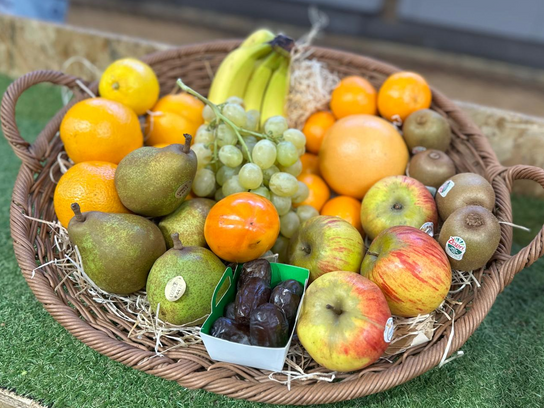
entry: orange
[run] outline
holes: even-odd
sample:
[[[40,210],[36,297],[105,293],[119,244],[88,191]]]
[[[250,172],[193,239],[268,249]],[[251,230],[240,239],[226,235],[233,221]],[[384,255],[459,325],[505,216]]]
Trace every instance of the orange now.
[[[331,97],[330,106],[334,116],[338,119],[351,115],[358,114],[367,114],[374,115],[377,113],[376,104],[377,92],[370,82],[364,78],[359,76],[349,76],[342,79],[337,87],[333,91]]]
[[[412,113],[421,109],[426,109],[430,107],[432,99],[431,89],[423,77],[413,72],[398,72],[388,77],[381,87],[378,94],[378,108],[381,116],[389,120],[394,120],[397,116],[402,122]]]
[[[272,203],[267,199],[256,194],[244,192],[230,195],[217,202],[211,209],[205,221],[204,232],[207,244],[216,255],[227,261],[241,263],[255,259],[261,256],[274,245],[279,233],[280,223],[278,214]]]
[[[137,115],[141,115],[153,107],[159,98],[160,86],[157,77],[151,67],[142,61],[132,58],[124,58],[116,61],[109,65],[102,75],[99,84],[99,92],[101,96],[107,99],[119,102],[134,110]]]
[[[318,211],[320,211],[325,203],[329,200],[330,196],[330,190],[326,183],[321,177],[314,174],[303,174],[298,177],[298,180],[304,183],[308,186],[309,190],[309,195],[307,199],[302,202],[298,204],[293,204],[294,208],[303,205],[309,205],[313,207]]]
[[[320,112],[316,112],[307,119],[302,131],[306,137],[306,147],[307,151],[318,154],[324,136],[327,130],[334,124],[336,120],[333,114],[328,111],[322,111]]]
[[[205,104],[191,95],[186,93],[181,93],[177,94],[167,95],[159,99],[151,111],[158,112],[169,112],[178,114],[195,123],[197,127],[203,124],[202,112]]]
[[[310,153],[304,153],[300,158],[302,165],[302,170],[301,174],[314,174],[320,176],[319,165],[319,160],[318,156]]]
[[[127,154],[136,149],[143,146],[143,136],[138,119],[133,110],[120,103],[102,98],[90,98],[77,103],[68,110],[63,119],[60,126],[60,137],[63,142],[68,156],[76,163],[87,161],[104,161],[118,164]]]
[[[194,137],[198,128],[198,125],[182,116],[169,112],[159,112],[147,116],[144,129],[146,136],[146,145],[169,144],[179,143],[183,144],[185,140],[184,134],[187,133]]]
[[[360,216],[361,208],[361,201],[347,196],[338,196],[327,201],[321,210],[321,215],[337,216],[347,221],[363,234]]]
[[[368,115],[351,115],[336,122],[328,131],[320,150],[319,157],[319,163],[322,176],[331,188],[341,195],[347,195],[358,199],[362,199],[370,187],[379,180],[387,176],[404,174],[409,158],[408,150],[402,137],[393,125],[380,117]]]
[[[170,145],[169,143],[160,143],[152,146],[158,148],[163,148]]]
[[[118,196],[114,182],[114,178],[117,165],[112,163],[96,161],[90,161],[77,164],[70,168],[60,179],[56,187],[54,194],[54,207],[57,217],[62,225],[66,228],[74,214],[70,207],[72,203],[79,203],[82,212],[91,211],[99,211],[113,213],[130,213],[130,211],[123,206]]]

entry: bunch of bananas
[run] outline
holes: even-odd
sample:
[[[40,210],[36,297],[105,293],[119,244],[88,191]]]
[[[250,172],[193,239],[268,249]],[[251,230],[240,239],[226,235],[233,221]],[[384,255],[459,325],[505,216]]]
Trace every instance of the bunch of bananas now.
[[[293,40],[288,37],[281,35],[276,36],[268,30],[260,29],[249,36],[241,45],[226,56],[215,75],[207,99],[216,104],[224,103],[231,95],[243,98],[246,110],[260,110],[261,125],[270,117],[280,115],[285,117],[284,106],[289,90],[289,75],[290,51],[293,46]]]

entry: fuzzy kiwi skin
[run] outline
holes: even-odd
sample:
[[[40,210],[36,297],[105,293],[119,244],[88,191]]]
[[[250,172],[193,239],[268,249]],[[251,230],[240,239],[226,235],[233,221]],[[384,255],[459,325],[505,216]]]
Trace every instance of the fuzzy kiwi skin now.
[[[415,178],[426,186],[430,186],[438,188],[449,178],[455,175],[456,172],[455,165],[451,158],[443,152],[435,149],[430,149],[416,154],[410,161],[409,168],[410,177]]]
[[[476,205],[481,206],[490,211],[494,210],[495,202],[495,194],[493,188],[485,178],[475,173],[460,173],[448,179],[445,183],[450,180],[455,183],[454,187],[449,190],[444,198],[438,191],[435,198],[440,217],[444,222],[455,211],[460,208],[471,205]]]
[[[403,125],[403,136],[410,151],[419,146],[429,149],[433,149],[446,151],[452,141],[451,128],[446,118],[434,111],[429,109],[421,109],[411,114],[406,120]]]
[[[493,255],[498,247],[501,235],[500,230],[500,226],[495,216],[488,210],[480,206],[468,206],[457,209],[453,214],[451,214],[441,228],[440,235],[438,240],[443,249],[446,249],[446,244],[450,237],[457,236],[462,238],[466,244],[466,251],[461,260],[454,259],[446,252],[451,265],[455,270],[469,271],[476,270],[486,265]]]

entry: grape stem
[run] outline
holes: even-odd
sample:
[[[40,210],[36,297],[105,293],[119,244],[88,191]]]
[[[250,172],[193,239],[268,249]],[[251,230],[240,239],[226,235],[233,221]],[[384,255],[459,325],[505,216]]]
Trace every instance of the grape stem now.
[[[250,133],[250,131],[240,128],[224,115],[222,113],[218,107],[202,95],[183,83],[182,79],[178,79],[177,84],[182,90],[194,96],[207,105],[212,109],[216,117],[220,119],[231,127],[235,133],[240,143],[246,151],[249,163],[253,163],[252,157],[248,147],[240,133],[240,130]],[[260,135],[260,137],[264,137],[264,135]]]

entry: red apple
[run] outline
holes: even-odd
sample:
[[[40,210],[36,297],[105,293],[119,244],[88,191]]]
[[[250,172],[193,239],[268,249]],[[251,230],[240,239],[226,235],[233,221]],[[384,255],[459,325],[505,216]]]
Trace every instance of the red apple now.
[[[368,237],[373,240],[381,231],[394,226],[406,225],[418,228],[429,221],[436,230],[438,221],[438,214],[434,198],[424,185],[417,180],[406,176],[400,175],[387,177],[382,179],[372,186],[363,199],[361,207],[361,223]]]
[[[288,264],[305,268],[310,271],[310,282],[325,273],[341,270],[358,272],[363,258],[364,250],[364,245],[362,237],[358,230],[348,222],[338,217],[330,216],[315,216],[305,221],[291,239],[288,250]]]
[[[310,284],[307,289],[297,327],[297,335],[302,344],[315,361],[329,369],[344,372],[358,370],[375,362],[383,353],[391,340],[393,332],[392,318],[385,297],[377,286],[369,280],[356,273],[345,271],[337,271],[323,275]]]
[[[432,312],[442,303],[448,293],[452,278],[450,265],[445,253],[438,243],[433,238],[416,228],[407,226],[397,226],[382,231],[374,240],[370,246],[363,260],[361,267],[361,274],[377,284],[385,295],[392,313],[399,316],[411,317]]]

